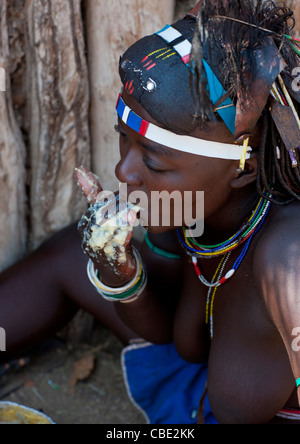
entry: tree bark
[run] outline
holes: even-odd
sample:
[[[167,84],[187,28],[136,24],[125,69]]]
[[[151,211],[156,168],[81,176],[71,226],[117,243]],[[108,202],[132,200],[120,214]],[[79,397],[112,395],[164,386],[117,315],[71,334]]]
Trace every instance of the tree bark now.
[[[119,57],[130,45],[145,35],[154,33],[160,29],[167,23],[171,23],[174,15],[175,0],[154,0],[147,2],[143,0],[109,0],[86,0],[87,34],[91,94],[91,117],[90,124],[92,140],[93,168],[101,179],[103,187],[109,190],[117,189],[117,183],[114,173],[114,167],[119,159],[119,149],[118,138],[113,129],[116,123],[115,104],[121,85],[118,73]]]
[[[296,25],[294,31],[294,36],[299,38],[300,36],[300,4],[299,0],[287,0],[287,6],[288,6],[294,11],[294,15],[296,20]]]
[[[38,246],[46,237],[77,219],[84,210],[86,204],[74,180],[74,168],[82,164],[90,167],[90,143],[88,122],[89,100],[88,76],[86,63],[80,0],[26,0],[27,27],[27,40],[26,44],[29,129],[30,198],[30,212],[29,243],[31,248]]]
[[[26,246],[27,229],[26,218],[26,202],[25,183],[26,179],[25,168],[25,150],[20,131],[15,118],[12,103],[12,99],[10,79],[10,71],[9,46],[7,16],[7,0],[1,0],[0,5],[0,64],[3,83],[5,81],[5,91],[0,91],[0,187],[1,191],[0,208],[0,270],[4,269],[20,258],[25,254]]]

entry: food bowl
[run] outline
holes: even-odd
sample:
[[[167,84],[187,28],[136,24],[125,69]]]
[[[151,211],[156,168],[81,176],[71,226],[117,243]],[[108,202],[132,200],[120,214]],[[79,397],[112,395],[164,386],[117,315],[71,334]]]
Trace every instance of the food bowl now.
[[[8,402],[0,402],[0,424],[21,424],[32,425],[30,424],[46,425],[55,424],[52,419],[40,412],[36,410],[20,405],[16,403]]]

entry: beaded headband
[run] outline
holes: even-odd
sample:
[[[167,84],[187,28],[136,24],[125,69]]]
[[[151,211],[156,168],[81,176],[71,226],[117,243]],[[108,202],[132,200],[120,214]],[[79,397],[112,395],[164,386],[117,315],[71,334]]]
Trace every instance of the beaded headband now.
[[[230,160],[240,160],[244,153],[244,146],[215,142],[187,136],[179,135],[155,125],[143,119],[127,106],[120,93],[116,108],[118,116],[127,126],[139,134],[152,141],[178,151],[212,158],[216,158]],[[249,159],[252,149],[248,148],[246,155],[246,159]]]
[[[161,38],[176,51],[181,58],[182,62],[192,71],[193,71],[190,61],[192,48],[191,42],[185,38],[182,33],[170,25],[166,25],[162,30],[155,34]],[[226,93],[222,85],[207,62],[203,58],[203,63],[206,74],[210,99],[213,105],[219,102],[220,100]],[[228,97],[221,102],[222,106],[216,110],[226,125],[234,136],[235,133],[236,108],[231,99]]]

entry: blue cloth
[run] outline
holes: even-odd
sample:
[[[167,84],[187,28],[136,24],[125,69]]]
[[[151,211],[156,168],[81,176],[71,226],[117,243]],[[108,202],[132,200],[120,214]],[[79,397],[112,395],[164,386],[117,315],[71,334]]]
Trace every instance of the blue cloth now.
[[[197,424],[197,419],[199,404],[205,390],[207,378],[207,365],[193,364],[188,363],[179,356],[173,344],[165,345],[155,345],[148,343],[130,345],[122,353],[122,364],[125,375],[125,381],[130,398],[144,414],[149,424],[187,424],[192,425]],[[217,424],[206,396],[204,406],[204,412],[205,424]]]

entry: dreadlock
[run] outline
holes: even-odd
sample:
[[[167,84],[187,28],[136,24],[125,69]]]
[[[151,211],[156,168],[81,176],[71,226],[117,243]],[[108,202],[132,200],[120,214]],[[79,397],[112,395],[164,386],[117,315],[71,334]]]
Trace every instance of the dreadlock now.
[[[294,107],[299,116],[300,93],[292,90],[293,69],[299,65],[300,54],[299,43],[290,37],[295,24],[292,10],[284,6],[277,6],[273,1],[259,0],[237,0],[233,2],[226,0],[204,0],[204,4],[198,20],[198,27],[195,33],[191,58],[193,68],[192,85],[199,100],[199,114],[203,120],[211,120],[213,106],[209,102],[203,64],[203,56],[210,57],[211,54],[218,54],[217,59],[218,70],[222,77],[222,82],[225,89],[230,92],[232,100],[236,103],[240,91],[242,91],[246,106],[252,80],[255,81],[255,73],[253,65],[253,53],[267,37],[272,38],[279,52],[286,63],[286,67],[282,74],[293,101]],[[259,151],[259,166],[257,180],[257,190],[260,195],[265,197],[265,190],[271,195],[270,200],[278,204],[287,204],[296,199],[300,201],[300,146],[292,150],[286,146],[271,115],[269,101],[265,107],[260,120],[262,127],[261,141]],[[290,159],[293,155],[293,165]],[[212,64],[216,65],[215,59]]]

